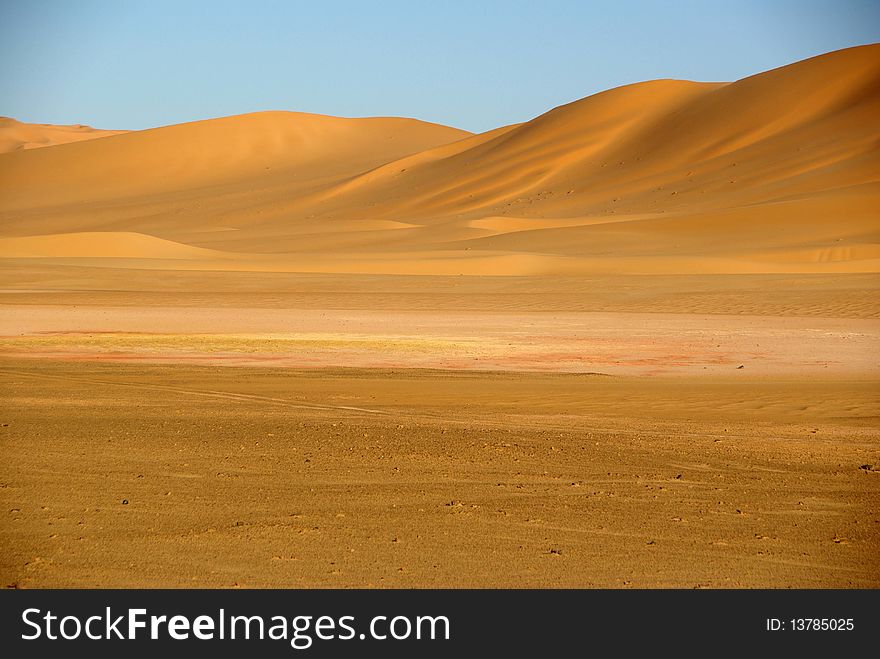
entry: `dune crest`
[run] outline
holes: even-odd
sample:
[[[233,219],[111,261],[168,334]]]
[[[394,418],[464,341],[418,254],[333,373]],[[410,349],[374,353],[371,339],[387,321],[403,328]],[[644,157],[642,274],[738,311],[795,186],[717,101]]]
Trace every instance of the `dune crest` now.
[[[0,153],[39,148],[112,136],[128,132],[123,130],[102,130],[79,124],[75,125],[59,125],[24,123],[8,117],[0,117]]]

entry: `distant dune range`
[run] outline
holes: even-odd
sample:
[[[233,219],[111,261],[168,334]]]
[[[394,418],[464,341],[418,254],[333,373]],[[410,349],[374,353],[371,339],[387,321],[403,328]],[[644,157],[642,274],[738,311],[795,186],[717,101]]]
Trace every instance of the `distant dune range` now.
[[[442,275],[479,274],[509,275],[809,273],[878,272],[880,261],[880,44],[834,52],[728,84],[662,80],[627,85],[559,107],[533,120],[478,135],[416,120],[391,118],[346,119],[287,112],[265,112],[118,134],[77,127],[35,126],[4,120],[0,128],[0,218],[0,254],[7,257],[51,259],[55,263],[101,265],[104,259],[128,259],[128,267],[210,270]]]

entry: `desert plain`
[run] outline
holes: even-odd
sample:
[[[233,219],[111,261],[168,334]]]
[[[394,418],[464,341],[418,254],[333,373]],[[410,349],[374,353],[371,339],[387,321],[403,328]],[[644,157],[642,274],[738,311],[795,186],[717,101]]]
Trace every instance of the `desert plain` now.
[[[880,45],[835,52],[728,84],[662,80],[628,85],[563,106],[525,123],[477,134],[406,118],[346,119],[286,112],[258,113],[133,132],[28,124],[9,119],[0,123],[0,516],[0,582],[7,587],[730,587],[877,588],[880,576]]]

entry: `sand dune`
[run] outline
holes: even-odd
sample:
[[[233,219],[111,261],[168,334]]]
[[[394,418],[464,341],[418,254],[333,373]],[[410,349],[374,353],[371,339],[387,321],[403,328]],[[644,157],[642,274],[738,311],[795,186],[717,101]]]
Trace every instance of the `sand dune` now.
[[[217,258],[218,254],[212,250],[190,246],[141,234],[126,232],[85,232],[81,233],[57,234],[42,236],[0,238],[0,252],[9,257],[56,257],[182,259]]]
[[[263,112],[134,132],[90,144],[72,144],[56,149],[16,154],[0,161],[4,207],[23,209],[44,206],[110,200],[116,203],[127,198],[188,192],[196,197],[219,192],[205,189],[224,184],[228,186],[246,185],[249,192],[260,194],[256,186],[272,186],[280,181],[295,186],[301,181],[348,175],[393,159],[468,135],[463,131],[409,119],[388,118],[346,119],[288,112]]]
[[[502,264],[499,274],[778,272],[874,272],[880,269],[880,150],[880,45],[846,49],[727,84],[661,80],[619,87],[552,110],[529,122],[478,135],[409,119],[346,119],[282,112],[268,112],[192,123],[0,156],[0,232],[6,236],[93,232],[138,233],[193,246],[237,254],[235,269],[317,272],[378,272],[416,274],[480,273]]]
[[[36,124],[24,123],[8,117],[0,117],[0,153],[38,148],[111,136],[128,132],[123,130],[101,130],[80,124],[74,125],[64,125]]]

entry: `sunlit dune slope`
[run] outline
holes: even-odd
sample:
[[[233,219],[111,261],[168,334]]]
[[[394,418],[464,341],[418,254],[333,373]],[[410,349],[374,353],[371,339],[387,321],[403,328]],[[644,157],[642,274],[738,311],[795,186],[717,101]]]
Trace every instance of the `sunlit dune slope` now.
[[[217,186],[245,184],[248,191],[259,194],[260,188],[281,181],[294,187],[304,181],[349,175],[384,162],[469,135],[464,131],[410,119],[390,118],[347,119],[289,112],[262,112],[133,132],[98,142],[70,144],[61,148],[20,153],[0,159],[0,183],[3,187],[3,206],[17,208],[99,201],[117,201],[148,196],[169,200],[168,195],[202,190],[201,195],[210,196],[217,191],[203,189]]]
[[[87,140],[124,133],[128,131],[112,130],[101,130],[82,125],[57,125],[24,123],[11,118],[0,117],[0,153],[37,148]]]
[[[296,271],[473,274],[792,272],[876,272],[880,264],[880,44],[834,52],[728,84],[661,80],[623,86],[555,109],[531,121],[478,135],[406,119],[353,120],[286,113],[265,113],[168,127],[88,142],[0,156],[0,217],[4,236],[106,231],[134,232],[228,253],[237,267]]]
[[[220,255],[212,250],[190,246],[138,233],[114,232],[85,232],[81,233],[59,234],[35,236],[0,238],[0,253],[8,257],[22,258],[33,257],[119,258],[180,259],[216,258]]]

